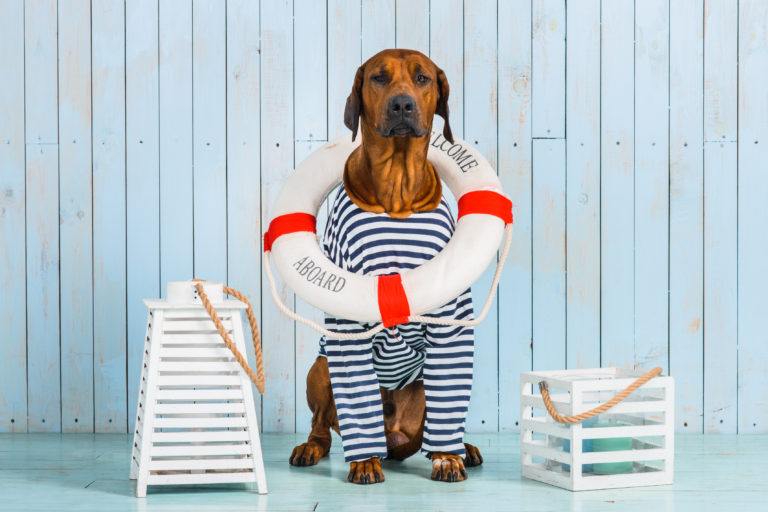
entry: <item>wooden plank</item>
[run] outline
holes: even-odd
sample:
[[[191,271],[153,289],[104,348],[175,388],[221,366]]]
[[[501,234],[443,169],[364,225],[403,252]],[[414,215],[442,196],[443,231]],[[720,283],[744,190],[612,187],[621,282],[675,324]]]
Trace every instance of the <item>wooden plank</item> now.
[[[635,256],[634,289],[635,315],[634,330],[634,367],[644,369],[659,366],[667,370],[668,354],[668,255],[669,189],[668,141],[669,31],[669,0],[650,0],[635,5],[635,179],[635,209],[634,234]]]
[[[705,0],[704,5],[704,141],[735,141],[737,137],[737,78],[738,8],[730,0]]]
[[[359,0],[327,0],[327,9],[328,97],[327,101],[328,121],[328,141],[343,135],[348,136],[351,132],[344,126],[343,117],[346,100],[351,90],[356,71],[362,62],[360,37],[361,31],[361,4]]]
[[[542,139],[533,141],[533,166],[532,221],[534,227],[532,245],[533,261],[532,284],[533,332],[533,370],[548,370],[564,368],[566,362],[566,336],[565,245],[566,227],[565,182],[566,178],[565,159],[565,141],[561,139]]]
[[[196,0],[192,7],[193,25],[193,108],[194,222],[193,227],[194,261],[193,270],[195,277],[218,282],[227,282],[226,189],[226,17],[225,4],[214,0]]]
[[[396,0],[395,7],[395,26],[396,30],[395,47],[400,48],[417,50],[426,55],[430,54],[430,0]],[[453,15],[458,17],[458,11]]]
[[[26,184],[26,196],[33,199],[27,202],[26,213],[27,354],[28,430],[44,432],[59,431],[61,427],[60,409],[59,252],[59,207],[57,75],[57,3],[50,0],[26,4],[25,9],[25,52]]]
[[[258,325],[262,326],[261,313],[261,229],[260,174],[258,170],[260,154],[260,80],[260,52],[259,31],[254,28],[259,26],[259,8],[257,3],[244,0],[227,1],[227,160],[228,284],[245,295],[250,301],[256,316]],[[246,335],[245,355],[255,370],[255,356],[250,336]],[[261,401],[258,395],[254,400],[260,417]]]
[[[703,108],[703,24],[690,21],[703,18],[703,0],[682,0],[670,3],[670,139],[669,292],[669,372],[675,378],[678,391],[676,403],[675,426],[678,431],[701,433],[703,426],[703,335],[701,327],[703,311]]]
[[[0,174],[0,237],[3,241],[3,248],[0,252],[0,322],[3,326],[3,356],[0,360],[0,432],[27,432],[27,420],[26,276],[25,181],[25,129],[24,124],[25,102],[24,75],[24,6],[21,2],[3,1],[0,5],[0,45],[4,50],[0,55],[0,117]]]
[[[566,254],[567,281],[566,286],[566,368],[595,368],[600,362],[600,106],[600,0],[582,0],[571,4],[567,11],[567,26],[577,29],[571,31],[566,49],[566,98],[566,132],[571,135],[566,139],[566,217],[567,221]]]
[[[293,107],[294,88],[293,84],[293,3],[283,0],[261,6],[261,34],[263,63],[261,74],[261,114],[262,224],[267,224],[273,204],[286,176],[294,166]],[[295,428],[295,330],[294,321],[281,314],[272,300],[266,300],[262,307],[262,331],[264,362],[267,374],[269,387],[262,399],[262,422],[264,431],[292,432]],[[293,293],[283,284],[279,290],[284,303],[292,305],[294,301]],[[262,296],[269,296],[267,284],[262,282]]]
[[[449,107],[452,132],[455,137],[464,138],[464,93],[465,59],[463,29],[464,31],[464,3],[460,0],[444,0],[438,3],[430,3],[430,57],[445,73],[450,85]],[[433,130],[441,132],[443,128],[443,121],[437,115],[434,120]],[[462,37],[457,36],[462,33]]]
[[[763,319],[765,310],[765,291],[768,286],[768,271],[765,265],[764,251],[768,245],[768,232],[765,228],[768,218],[768,212],[764,205],[765,192],[768,188],[768,175],[765,171],[766,152],[768,147],[768,95],[765,87],[761,87],[768,64],[768,4],[753,0],[741,2],[739,6],[739,91],[738,204],[738,433],[768,433],[768,347]]]
[[[243,402],[239,403],[183,403],[179,404],[159,403],[155,404],[154,413],[158,415],[169,414],[239,414],[245,413]],[[167,438],[171,438],[182,433],[173,432],[162,435],[156,433],[151,436],[154,443],[162,442]],[[182,436],[175,441],[180,442],[185,440]],[[200,439],[186,439],[189,441],[196,441]],[[201,433],[199,434],[208,435],[212,433]],[[205,439],[211,441],[216,439]],[[241,439],[246,441],[247,438]],[[220,439],[223,441],[228,439]]]
[[[361,5],[362,12],[361,21],[361,49],[363,62],[382,50],[395,47],[395,0],[362,0]]]
[[[566,9],[564,0],[533,0],[532,5],[532,100],[533,104],[531,122],[533,138],[565,138],[565,103],[566,91],[565,68],[565,49]]]
[[[179,386],[199,388],[207,386],[240,386],[241,379],[239,375],[159,375],[157,379],[158,387],[169,386]]]
[[[66,432],[93,432],[93,349],[92,214],[91,107],[90,0],[74,0],[58,11],[59,109],[59,134],[61,142],[59,149],[60,241],[61,330],[61,431]]]
[[[165,445],[152,447],[152,454],[154,457],[169,456],[199,456],[222,455],[244,455],[250,453],[251,447],[245,443],[229,444],[217,444],[208,445]],[[164,420],[169,422],[169,419],[156,418],[155,422],[155,426],[159,426]],[[239,418],[221,418],[224,419],[244,419],[244,416]],[[197,418],[201,420],[206,418]]]
[[[57,0],[40,0],[35,2],[26,1],[24,6],[25,62],[25,91],[26,95],[25,108],[26,144],[58,144],[58,132],[57,115],[58,110],[57,85]]]
[[[160,297],[160,261],[159,121],[158,0],[141,0],[132,3],[126,11],[126,125],[127,277],[127,323],[128,419],[135,416],[133,397],[137,396],[143,349],[147,311],[141,299]]]
[[[735,142],[706,142],[704,148],[704,358],[704,433],[724,433],[735,434],[737,430],[738,365],[737,348],[737,174],[737,150]]]
[[[249,458],[226,458],[222,459],[206,458],[205,459],[159,460],[154,460],[150,461],[150,471],[175,470],[195,470],[199,469],[203,470],[244,469],[253,467],[253,461]],[[231,437],[243,437],[240,435],[234,435]]]
[[[193,165],[192,110],[192,3],[187,0],[164,0],[159,3],[158,51],[159,55],[159,93],[160,239],[160,296],[165,296],[167,282],[185,280],[193,278]]]
[[[113,1],[99,0],[92,2],[93,185],[94,349],[94,408],[96,432],[125,432],[127,427],[126,346],[126,319],[125,170],[125,140],[124,5]]]
[[[737,76],[738,10],[729,2],[721,0],[704,0],[704,138],[705,142],[704,157],[704,432],[709,433],[736,433],[738,428],[738,367],[737,344],[738,313],[737,274],[738,261],[737,228],[738,196],[737,189],[737,147],[735,141],[737,134]]]
[[[305,50],[295,53],[294,70],[295,97],[294,130],[296,137],[294,160],[297,166],[311,153],[325,144],[324,140],[327,136],[328,119],[327,102],[327,79],[328,67],[326,39],[327,35],[326,5],[310,0],[297,0],[294,4],[294,46]],[[297,323],[295,346],[296,432],[310,432],[312,415],[306,403],[306,376],[318,353],[319,334],[313,329]],[[324,316],[323,312],[297,297],[295,303],[295,312],[322,325]],[[317,232],[321,235],[324,231],[327,220],[327,202],[318,213]]]
[[[519,373],[532,369],[531,278],[532,267],[531,250],[532,238],[531,161],[531,37],[530,2],[521,0],[514,2],[501,2],[498,6],[499,25],[507,28],[498,34],[498,58],[499,110],[498,127],[499,139],[505,142],[498,147],[499,177],[505,192],[513,202],[514,226],[514,238],[498,290],[499,324],[498,366],[499,370],[499,431],[520,431],[520,406]]]
[[[634,278],[634,208],[633,90],[634,33],[627,28],[634,25],[634,8],[632,0],[602,1],[601,78],[601,189],[610,191],[601,195],[601,366],[632,367],[634,358]]]
[[[465,4],[464,36],[465,40],[465,101],[468,106],[465,121],[465,134],[468,142],[475,145],[493,166],[497,167],[497,101],[498,97],[497,80],[497,35],[495,23],[489,27],[488,20],[496,17],[496,1],[484,0]],[[474,367],[478,369],[474,374],[471,398],[467,420],[467,431],[498,431],[498,369],[497,351],[498,347],[498,303],[495,298],[488,314],[490,319],[475,328],[475,338]],[[481,278],[472,287],[475,312],[482,308],[495,270],[495,259]]]

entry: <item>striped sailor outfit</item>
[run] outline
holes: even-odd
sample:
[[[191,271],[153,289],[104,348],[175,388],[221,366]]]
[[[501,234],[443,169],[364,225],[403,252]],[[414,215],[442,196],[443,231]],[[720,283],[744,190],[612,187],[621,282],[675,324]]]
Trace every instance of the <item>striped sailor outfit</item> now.
[[[359,461],[377,456],[383,459],[387,454],[380,387],[388,389],[400,389],[417,380],[423,380],[426,400],[426,417],[421,453],[442,452],[465,456],[463,437],[472,381],[474,328],[409,323],[382,330],[370,339],[345,341],[323,337],[320,342],[320,355],[327,357],[346,462]],[[324,235],[323,250],[336,265],[353,273],[375,276],[399,273],[416,267],[436,256],[449,240],[455,228],[455,222],[444,199],[438,208],[430,212],[413,214],[405,219],[394,219],[385,214],[369,213],[356,206],[340,185]],[[429,315],[464,320],[474,318],[470,289]],[[326,316],[326,329],[344,332],[361,332],[374,326]]]

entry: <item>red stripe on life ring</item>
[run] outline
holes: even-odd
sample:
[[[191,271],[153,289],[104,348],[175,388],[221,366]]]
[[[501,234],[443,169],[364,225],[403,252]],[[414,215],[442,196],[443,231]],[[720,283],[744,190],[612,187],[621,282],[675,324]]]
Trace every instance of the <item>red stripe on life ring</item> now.
[[[458,203],[458,219],[465,215],[472,214],[487,214],[496,216],[502,219],[507,224],[513,223],[512,203],[509,199],[500,193],[488,190],[478,190],[466,193],[459,198]]]
[[[378,303],[383,325],[388,328],[400,324],[408,322],[410,314],[410,309],[406,294],[402,284],[402,278],[400,274],[395,274],[391,275],[383,275],[378,277]]]
[[[264,236],[264,251],[271,251],[272,245],[280,236],[291,233],[298,232],[316,232],[316,220],[313,215],[304,213],[293,213],[279,216],[272,220],[267,231]]]

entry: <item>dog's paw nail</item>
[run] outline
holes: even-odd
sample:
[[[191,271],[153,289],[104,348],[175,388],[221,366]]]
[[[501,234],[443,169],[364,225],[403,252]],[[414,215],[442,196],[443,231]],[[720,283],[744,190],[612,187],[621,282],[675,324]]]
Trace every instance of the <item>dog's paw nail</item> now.
[[[468,479],[468,474],[466,470],[464,469],[462,469],[461,472],[462,477],[466,479],[467,477]]]
[[[306,465],[306,459],[305,457],[301,457],[299,461],[299,464],[303,466]]]
[[[381,475],[377,473],[373,476],[375,477],[375,481],[376,483],[380,483],[381,481]]]
[[[311,456],[309,464],[312,465],[316,464],[315,463],[315,459],[314,455],[312,456]]]
[[[370,482],[370,475],[365,475],[365,484],[369,484]]]

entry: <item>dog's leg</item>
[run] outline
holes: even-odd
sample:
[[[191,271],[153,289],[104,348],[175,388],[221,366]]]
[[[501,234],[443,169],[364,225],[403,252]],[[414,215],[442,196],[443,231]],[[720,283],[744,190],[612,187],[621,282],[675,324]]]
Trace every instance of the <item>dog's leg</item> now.
[[[307,399],[309,407],[313,414],[311,431],[307,442],[295,447],[289,459],[290,464],[296,466],[305,466],[317,464],[319,460],[328,454],[331,446],[331,428],[339,433],[338,420],[330,380],[327,359],[321,356],[316,359],[307,376]]]

